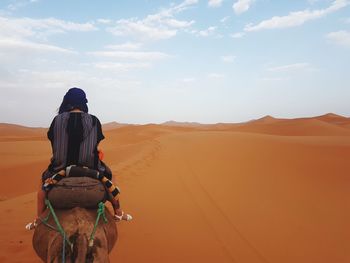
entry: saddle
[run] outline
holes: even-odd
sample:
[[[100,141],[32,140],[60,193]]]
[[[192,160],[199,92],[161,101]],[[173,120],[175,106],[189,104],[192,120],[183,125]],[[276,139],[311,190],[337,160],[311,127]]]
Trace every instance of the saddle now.
[[[98,178],[98,171],[86,168],[75,166],[67,167],[64,178],[57,181],[48,193],[47,198],[51,203],[53,207],[60,209],[69,209],[74,207],[91,208],[97,208],[100,202],[105,202],[107,197],[106,189],[104,185]]]

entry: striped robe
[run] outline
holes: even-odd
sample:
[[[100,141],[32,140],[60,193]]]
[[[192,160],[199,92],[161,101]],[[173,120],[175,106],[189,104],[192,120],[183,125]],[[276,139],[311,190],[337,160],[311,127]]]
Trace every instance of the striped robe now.
[[[54,174],[70,165],[74,165],[85,166],[91,169],[97,170],[111,180],[112,175],[111,171],[98,157],[98,152],[97,147],[100,141],[104,139],[100,122],[97,117],[83,112],[64,112],[64,113],[57,115],[51,123],[48,133],[48,138],[51,143],[53,156],[47,170],[42,175],[43,182]]]

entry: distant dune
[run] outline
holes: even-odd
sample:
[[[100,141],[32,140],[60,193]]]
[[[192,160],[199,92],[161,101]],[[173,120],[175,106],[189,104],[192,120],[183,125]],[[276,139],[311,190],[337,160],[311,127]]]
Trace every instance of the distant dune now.
[[[203,125],[203,124],[196,122],[182,122],[170,121],[166,121],[168,122],[161,123],[161,125],[172,126],[177,126],[194,127],[198,127]]]
[[[348,126],[350,123],[350,119],[343,116],[338,115],[331,113],[329,113],[327,114],[315,117],[314,118],[319,120],[334,124],[342,126]]]
[[[13,124],[4,123],[0,123],[0,137],[9,137],[7,138],[16,137],[39,137],[43,135],[48,130],[45,128],[37,128],[27,127],[19,125]]]
[[[115,122],[108,122],[110,123],[106,123],[102,125],[104,131],[105,130],[109,130],[122,127],[130,125],[131,124],[126,124]]]
[[[103,128],[106,138],[100,145],[105,154],[105,161],[112,169],[115,182],[120,186],[122,207],[135,217],[131,223],[118,222],[119,240],[111,255],[111,262],[185,262],[310,263],[350,262],[349,238],[350,206],[349,176],[350,172],[350,119],[333,113],[309,118],[279,119],[268,116],[245,123],[231,124],[227,123],[209,124],[190,123],[134,125],[105,124]],[[0,174],[3,182],[0,186],[0,262],[40,262],[31,246],[32,233],[23,228],[35,216],[35,194],[42,171],[47,167],[51,154],[50,144],[46,138],[46,129],[29,128],[16,125],[0,124]]]
[[[322,120],[318,118],[302,118],[298,119],[269,119],[268,122],[258,120],[258,121],[251,122],[233,129],[237,131],[251,132],[271,134],[279,135],[298,136],[322,136],[343,135],[345,136],[350,135],[350,131],[345,125],[345,123],[340,124],[332,122],[327,122]],[[346,123],[350,123],[348,119]]]
[[[266,116],[265,116],[259,119],[249,121],[250,124],[269,124],[277,122],[283,119],[277,119],[269,115],[268,115]]]

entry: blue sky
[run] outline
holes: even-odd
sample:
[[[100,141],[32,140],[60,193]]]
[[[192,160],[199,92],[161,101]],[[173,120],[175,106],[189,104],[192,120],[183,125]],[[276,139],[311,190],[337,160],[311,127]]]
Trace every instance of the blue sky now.
[[[205,123],[228,122],[240,122],[268,115],[285,118],[320,115],[329,112],[350,116],[350,0],[302,0],[288,1],[266,0],[208,0],[159,1],[149,0],[133,1],[1,0],[0,8],[0,122],[16,123],[32,126],[48,126],[67,90],[75,86],[83,88],[88,95],[90,112],[100,118],[102,122],[116,121],[130,123],[160,123],[168,120],[195,121]]]

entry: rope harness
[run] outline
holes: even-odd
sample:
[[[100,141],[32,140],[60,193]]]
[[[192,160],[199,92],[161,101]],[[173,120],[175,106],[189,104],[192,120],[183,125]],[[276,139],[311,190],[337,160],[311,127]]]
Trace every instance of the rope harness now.
[[[103,203],[101,201],[98,206],[97,215],[96,221],[95,222],[94,227],[89,239],[89,247],[92,247],[94,243],[95,234],[101,215],[102,215],[104,223],[107,223],[107,219],[105,213],[105,207]]]
[[[48,199],[45,199],[45,203],[47,207],[49,210],[48,215],[44,218],[39,218],[40,221],[46,226],[60,233],[62,237],[63,246],[62,249],[62,262],[65,263],[65,249],[66,243],[68,244],[71,252],[73,252],[73,243],[68,239],[64,230],[60,223],[56,214],[53,207]],[[89,240],[89,245],[90,249],[92,247],[94,243],[95,233],[97,229],[98,224],[101,217],[102,216],[104,223],[108,223],[105,213],[105,207],[103,202],[98,203],[97,215],[96,220],[91,234]],[[53,218],[57,227],[52,226],[48,222],[50,216],[51,214]]]

